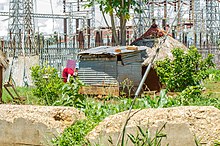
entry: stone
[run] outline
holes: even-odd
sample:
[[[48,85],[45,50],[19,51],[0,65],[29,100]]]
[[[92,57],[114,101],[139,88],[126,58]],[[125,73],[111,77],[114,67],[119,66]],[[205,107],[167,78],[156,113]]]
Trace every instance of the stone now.
[[[180,106],[182,107],[162,108],[154,109],[132,110],[131,115],[132,115],[127,125],[126,130],[126,135],[125,139],[128,146],[133,144],[128,139],[127,134],[136,135],[138,131],[137,126],[139,126],[144,130],[149,130],[151,134],[150,133],[151,138],[155,136],[155,131],[161,128],[165,123],[165,128],[161,131],[168,136],[162,139],[162,146],[169,144],[169,146],[195,146],[195,138],[202,141],[199,142],[208,146],[213,145],[213,141],[220,139],[220,111],[216,108],[209,106]],[[105,119],[89,133],[86,137],[91,143],[92,145],[99,144],[102,146],[106,146],[111,145],[107,140],[111,139],[115,145],[124,123],[128,111],[123,112],[115,115],[110,116]]]
[[[64,129],[73,124],[78,120],[86,118],[85,117],[84,113],[72,107],[52,106],[43,106],[21,105],[6,105],[0,104],[0,145],[2,146],[6,146],[37,145],[41,146],[46,145],[52,145],[52,139],[58,136],[62,133]]]

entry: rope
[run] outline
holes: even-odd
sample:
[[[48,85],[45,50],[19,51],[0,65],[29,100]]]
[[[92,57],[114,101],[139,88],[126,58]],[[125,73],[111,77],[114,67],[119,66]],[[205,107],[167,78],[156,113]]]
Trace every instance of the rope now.
[[[153,63],[161,48],[160,48],[161,46],[166,40],[170,31],[170,29],[173,26],[174,22],[176,19],[182,7],[183,3],[182,3],[171,25],[172,26],[168,29],[167,33],[162,40],[163,41],[160,41],[157,49],[156,50],[155,54],[152,58],[152,59],[149,64],[141,81],[135,94],[135,96],[129,108],[129,110],[125,120],[124,124],[117,140],[116,146],[118,146],[121,138],[122,136],[122,140],[121,145],[122,146],[124,145],[123,141],[124,142],[125,133],[127,124],[130,118],[131,111],[136,100],[139,95],[140,92],[147,77],[149,73],[150,69],[153,64]]]

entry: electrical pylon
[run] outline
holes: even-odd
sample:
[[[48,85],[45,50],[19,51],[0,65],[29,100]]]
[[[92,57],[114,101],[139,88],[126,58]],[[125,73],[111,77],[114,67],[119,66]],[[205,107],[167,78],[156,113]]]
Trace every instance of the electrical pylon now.
[[[21,48],[21,44],[19,43],[21,40],[21,33],[23,29],[23,18],[22,16],[24,8],[23,1],[24,0],[10,0],[9,9],[9,18],[8,25],[10,42],[10,47],[13,51],[14,49],[14,55],[17,55],[18,53],[18,48]]]
[[[23,19],[24,25],[23,34],[28,37],[27,38],[25,41],[25,45],[26,43],[25,47],[29,49],[30,52],[29,53],[33,52],[32,51],[32,46],[33,48],[32,44],[34,40],[33,37],[34,39],[34,19],[32,18],[33,14],[32,16],[33,12],[33,0],[24,0],[24,13],[23,11],[24,15]]]
[[[219,1],[217,0],[206,0],[206,35],[207,47],[209,48],[213,48],[217,47],[217,44],[220,38],[219,36],[220,28],[220,12]]]
[[[25,47],[30,49],[31,52],[31,39],[34,33],[33,26],[33,20],[32,16],[33,8],[33,0],[10,0],[9,7],[9,21],[8,26],[9,32],[10,42],[13,42],[11,46],[15,52],[15,55],[18,55],[22,53],[21,42],[22,44],[22,34],[26,36],[28,36],[25,43],[26,44]]]

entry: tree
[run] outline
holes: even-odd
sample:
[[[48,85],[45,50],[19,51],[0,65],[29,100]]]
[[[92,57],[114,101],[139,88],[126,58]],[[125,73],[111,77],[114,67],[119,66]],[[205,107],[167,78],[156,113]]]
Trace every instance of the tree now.
[[[99,8],[102,13],[102,14],[107,25],[108,27],[109,25],[106,19],[105,14],[108,14],[110,17],[111,22],[112,34],[115,40],[117,46],[118,45],[126,45],[126,24],[127,22],[130,18],[130,10],[132,9],[136,12],[141,13],[142,11],[136,7],[139,7],[139,3],[138,4],[137,0],[90,0],[91,2],[86,6],[91,7],[96,3],[99,4]],[[116,28],[114,15],[114,13],[116,17],[119,18],[120,22],[120,27],[119,25],[120,31],[120,41],[118,41],[119,39],[116,32]],[[148,1],[146,0],[139,0],[139,2],[143,1]]]

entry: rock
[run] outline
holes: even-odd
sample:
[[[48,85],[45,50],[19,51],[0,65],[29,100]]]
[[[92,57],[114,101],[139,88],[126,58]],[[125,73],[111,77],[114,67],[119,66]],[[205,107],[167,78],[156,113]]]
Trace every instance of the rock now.
[[[62,133],[65,128],[75,123],[78,120],[86,118],[84,114],[78,110],[71,107],[51,106],[42,106],[20,105],[0,105],[0,146],[9,146],[14,145],[12,146],[31,145],[51,145],[51,140],[56,137],[61,133]]]
[[[162,108],[154,109],[132,110],[132,116],[127,124],[126,133],[136,135],[138,130],[137,131],[137,126],[141,126],[143,130],[149,129],[152,138],[155,136],[155,131],[161,128],[164,123],[165,127],[162,131],[162,133],[166,133],[167,137],[162,139],[162,146],[168,144],[171,146],[195,146],[195,136],[203,145],[213,145],[213,140],[220,140],[220,111],[216,108],[209,106],[204,106],[200,107],[196,106],[181,106],[183,107]],[[99,144],[105,146],[111,145],[108,141],[111,138],[115,145],[117,140],[126,116],[128,111],[114,115],[110,116],[105,119],[86,136],[89,141],[93,144]],[[131,145],[131,141],[129,140],[127,145]],[[126,136],[125,141],[129,138]]]

